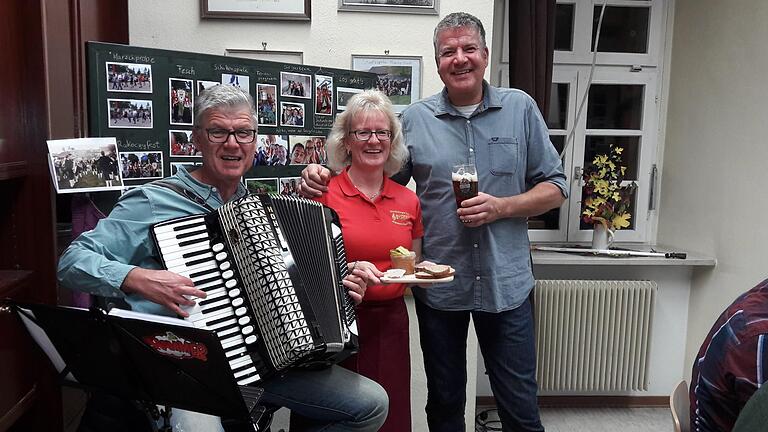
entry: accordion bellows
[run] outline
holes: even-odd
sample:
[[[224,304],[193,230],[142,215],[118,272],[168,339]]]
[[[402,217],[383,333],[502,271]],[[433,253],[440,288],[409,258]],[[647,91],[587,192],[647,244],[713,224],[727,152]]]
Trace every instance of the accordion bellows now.
[[[357,331],[353,303],[341,281],[348,273],[339,219],[332,210],[316,202],[302,198],[267,195],[252,195],[227,204],[206,215],[190,216],[159,223],[153,226],[153,236],[165,269],[191,278],[208,296],[189,311],[189,319],[196,327],[215,330],[227,355],[236,381],[242,385],[258,381],[288,367],[312,364],[328,364],[340,361],[357,349]]]

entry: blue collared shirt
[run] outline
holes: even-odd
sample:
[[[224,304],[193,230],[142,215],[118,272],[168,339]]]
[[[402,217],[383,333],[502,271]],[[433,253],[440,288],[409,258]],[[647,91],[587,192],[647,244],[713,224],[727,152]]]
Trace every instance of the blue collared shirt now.
[[[431,307],[442,310],[473,310],[496,312],[513,309],[523,302],[534,285],[531,267],[526,217],[504,218],[477,228],[465,228],[459,220],[451,182],[452,166],[474,160],[477,168],[480,191],[498,197],[507,197],[524,193],[540,182],[551,182],[567,197],[566,180],[558,154],[550,141],[547,127],[533,99],[520,90],[495,88],[484,82],[484,97],[477,109],[468,118],[459,113],[450,103],[445,89],[440,93],[414,103],[404,110],[401,117],[405,139],[411,158],[411,174],[415,180],[422,207],[424,225],[423,258],[434,262],[452,265],[456,270],[454,282],[425,289],[413,288],[414,295]]]
[[[204,206],[181,196],[172,190],[150,183],[130,190],[122,196],[107,218],[100,220],[95,228],[79,236],[60,257],[57,276],[62,286],[100,296],[113,297],[124,297],[133,309],[140,312],[164,315],[173,315],[172,311],[136,295],[126,295],[120,288],[127,274],[134,268],[161,269],[161,264],[150,234],[150,228],[155,223],[179,217],[209,212]],[[212,208],[217,208],[224,203],[216,188],[197,181],[181,166],[176,174],[166,179],[197,194]],[[241,183],[231,200],[244,196],[248,192]]]

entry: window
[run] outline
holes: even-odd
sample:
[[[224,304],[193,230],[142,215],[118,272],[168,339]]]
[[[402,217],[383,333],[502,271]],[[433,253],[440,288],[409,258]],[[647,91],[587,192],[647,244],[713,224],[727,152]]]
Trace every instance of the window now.
[[[556,25],[557,31],[555,35],[555,45],[554,47],[556,51],[573,51],[573,26],[575,5],[571,4],[558,4],[556,8]]]
[[[577,73],[556,69],[553,73],[553,84],[550,96],[549,113],[543,113],[550,131],[550,139],[559,154],[563,151],[568,133],[571,129],[575,120],[576,102],[573,95],[577,87]],[[570,202],[566,201],[560,208],[551,210],[543,215],[528,219],[531,239],[538,241],[562,241],[567,239],[569,208]],[[564,157],[563,162],[564,169],[567,174],[572,171],[570,158]]]
[[[603,18],[603,23],[601,27],[601,35],[599,52],[615,52],[642,54],[648,53],[649,7],[629,7],[607,6]],[[595,38],[602,6],[597,4],[593,9],[592,25],[591,51],[595,49]]]
[[[530,238],[535,241],[590,241],[592,227],[581,222],[581,170],[590,163],[596,154],[604,153],[610,144],[624,147],[624,164],[628,169],[628,178],[637,183],[633,201],[631,227],[616,232],[616,241],[651,241],[651,234],[655,229],[655,215],[650,206],[659,138],[658,126],[659,108],[657,96],[661,79],[663,44],[666,37],[665,11],[669,4],[668,0],[608,0],[600,30],[596,65],[590,86],[589,79],[598,23],[603,0],[557,0],[553,82],[548,113],[544,113],[554,146],[561,152],[573,130],[573,138],[562,158],[569,182],[571,196],[564,206],[529,220]],[[586,101],[580,118],[576,119],[578,107],[586,93]]]

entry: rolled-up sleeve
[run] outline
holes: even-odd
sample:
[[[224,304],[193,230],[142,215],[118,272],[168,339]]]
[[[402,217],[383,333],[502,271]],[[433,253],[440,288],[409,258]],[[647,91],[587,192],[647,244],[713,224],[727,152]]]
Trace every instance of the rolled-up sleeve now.
[[[84,233],[74,240],[59,259],[57,274],[58,280],[63,287],[96,295],[111,297],[123,297],[124,293],[120,289],[127,274],[136,266],[147,267],[146,257],[152,255],[153,248],[149,232],[151,224],[151,203],[141,191],[135,190],[120,200],[108,217],[101,220],[93,230]]]

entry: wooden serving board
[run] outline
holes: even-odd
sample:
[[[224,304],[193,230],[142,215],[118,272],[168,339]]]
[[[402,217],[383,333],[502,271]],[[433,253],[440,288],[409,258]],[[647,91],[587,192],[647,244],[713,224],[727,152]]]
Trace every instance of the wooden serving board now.
[[[418,278],[413,274],[406,274],[402,276],[398,277],[393,277],[389,275],[385,271],[385,275],[379,278],[382,283],[403,283],[410,284],[427,285],[443,283],[450,282],[454,280],[454,275],[447,276],[442,278],[436,278],[432,279],[428,278]]]
[[[407,274],[403,276],[398,278],[391,278],[384,276],[380,278],[381,282],[385,284],[403,283],[410,284],[427,285],[443,283],[449,282],[453,281],[454,277],[453,275],[447,277],[436,279],[426,279],[416,278],[414,274]]]

